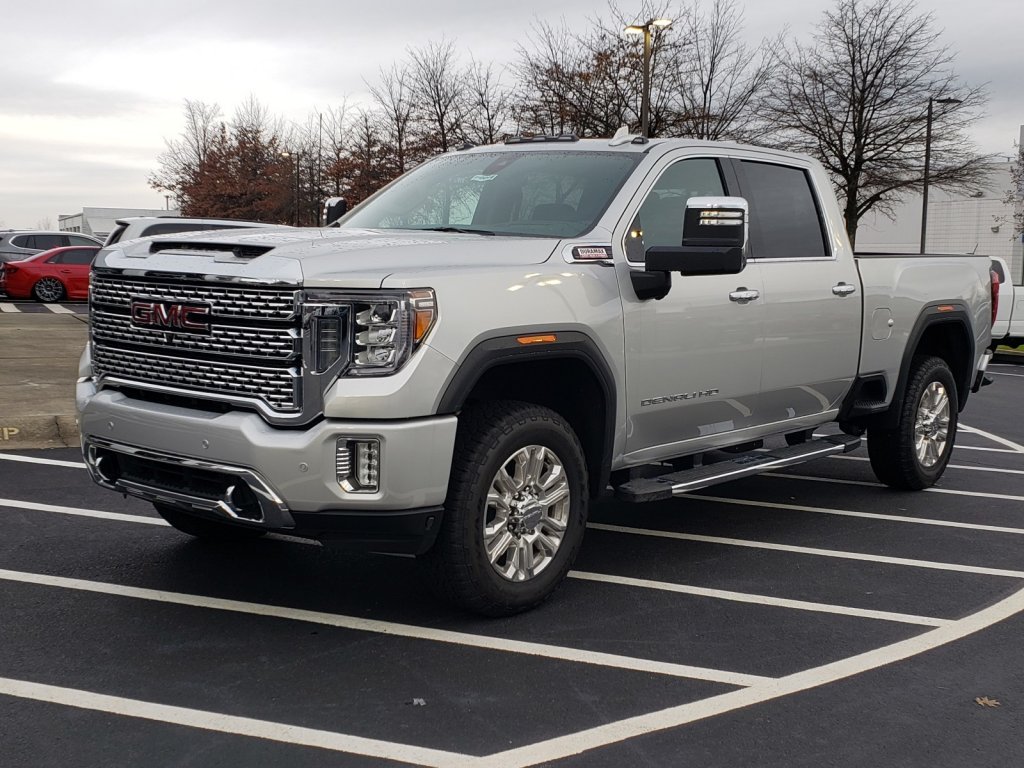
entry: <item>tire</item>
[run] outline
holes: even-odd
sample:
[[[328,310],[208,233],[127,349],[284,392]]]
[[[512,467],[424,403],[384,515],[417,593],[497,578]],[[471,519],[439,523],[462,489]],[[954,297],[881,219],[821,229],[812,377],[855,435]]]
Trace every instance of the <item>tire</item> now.
[[[931,356],[916,356],[912,362],[908,381],[896,428],[889,429],[868,428],[868,451],[872,468],[879,481],[894,488],[908,490],[919,490],[933,485],[943,474],[951,456],[956,435],[958,419],[957,390],[953,376],[946,362],[940,358]]]
[[[466,408],[460,416],[444,518],[435,545],[422,557],[435,591],[442,598],[466,610],[489,616],[507,616],[535,607],[551,596],[573,564],[584,535],[589,503],[587,468],[579,439],[563,418],[550,409],[521,402],[497,401]]]
[[[211,520],[184,512],[170,505],[159,503],[154,503],[154,507],[163,519],[176,529],[182,532],[201,539],[220,541],[239,541],[250,540],[264,536],[265,530]]]
[[[33,296],[39,301],[45,303],[57,302],[64,298],[66,292],[64,286],[59,279],[52,277],[44,277],[35,283],[32,290]]]

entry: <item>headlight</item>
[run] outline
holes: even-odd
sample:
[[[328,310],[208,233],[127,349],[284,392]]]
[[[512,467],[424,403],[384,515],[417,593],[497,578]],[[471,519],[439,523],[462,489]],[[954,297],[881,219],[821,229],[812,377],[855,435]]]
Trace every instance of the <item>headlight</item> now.
[[[346,364],[343,376],[380,376],[393,374],[405,363],[430,330],[436,318],[435,294],[429,288],[415,290],[366,293],[325,291],[308,293],[306,306],[307,328],[312,340],[306,349],[313,359],[309,363],[316,373],[328,372],[344,355]]]

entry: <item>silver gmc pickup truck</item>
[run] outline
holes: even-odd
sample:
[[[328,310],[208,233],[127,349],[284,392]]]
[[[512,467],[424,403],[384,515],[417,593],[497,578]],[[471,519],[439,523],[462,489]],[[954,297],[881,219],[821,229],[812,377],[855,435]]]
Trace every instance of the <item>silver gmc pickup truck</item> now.
[[[988,361],[994,286],[986,256],[854,255],[825,171],[808,157],[733,144],[625,136],[607,141],[543,136],[451,152],[423,164],[349,211],[334,228],[192,233],[119,243],[100,252],[91,279],[91,342],[84,357],[77,393],[84,453],[93,479],[104,487],[150,500],[170,525],[195,536],[230,540],[278,532],[419,557],[439,594],[470,610],[494,616],[524,610],[547,598],[567,573],[583,540],[590,500],[612,489],[626,503],[665,499],[728,480],[856,448],[866,432],[871,463],[880,481],[897,488],[920,489],[936,482],[950,459],[959,413],[982,382]],[[841,435],[815,439],[814,429],[837,421]]]

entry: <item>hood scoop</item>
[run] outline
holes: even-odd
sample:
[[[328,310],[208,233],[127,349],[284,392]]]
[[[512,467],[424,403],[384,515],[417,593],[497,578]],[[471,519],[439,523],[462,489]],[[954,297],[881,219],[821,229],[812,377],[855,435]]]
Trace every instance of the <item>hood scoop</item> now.
[[[227,243],[207,242],[207,243],[191,240],[180,241],[166,240],[152,241],[148,253],[153,254],[165,251],[178,251],[196,255],[209,255],[215,257],[226,255],[231,255],[238,259],[249,260],[260,256],[274,249],[270,246],[244,245]]]

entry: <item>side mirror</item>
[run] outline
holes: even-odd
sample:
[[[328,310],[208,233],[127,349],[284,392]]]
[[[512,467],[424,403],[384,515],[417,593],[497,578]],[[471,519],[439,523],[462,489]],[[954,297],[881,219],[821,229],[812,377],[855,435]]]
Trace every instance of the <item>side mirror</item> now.
[[[693,197],[688,200],[684,216],[682,242],[680,246],[655,246],[646,250],[645,267],[647,271],[662,272],[679,272],[684,275],[737,274],[745,268],[744,250],[748,232],[748,203],[743,197]]]
[[[339,218],[347,212],[348,207],[347,200],[343,197],[331,197],[326,200],[324,204],[322,216],[322,222],[323,226],[330,226],[336,222]]]

